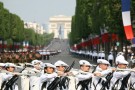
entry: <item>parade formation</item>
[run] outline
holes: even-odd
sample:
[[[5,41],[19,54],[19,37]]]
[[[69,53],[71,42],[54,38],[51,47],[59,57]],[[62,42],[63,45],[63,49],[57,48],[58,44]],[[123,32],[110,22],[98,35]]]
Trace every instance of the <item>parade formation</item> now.
[[[0,63],[0,86],[1,90],[135,90],[135,79],[134,81],[135,75],[135,71],[133,65],[132,68],[128,66],[129,62],[125,60],[124,53],[120,51],[115,59],[110,56],[111,58],[105,59],[104,55],[100,55],[103,57],[100,57],[90,56],[96,62],[95,64],[91,64],[90,62],[86,60],[82,60],[78,61],[80,66],[79,69],[74,68],[75,62],[75,61],[70,65],[69,65],[62,60],[57,60],[54,64],[50,63],[44,63],[40,60],[32,60],[31,62],[19,63]],[[72,49],[71,52],[74,56]],[[109,53],[112,54],[112,52]],[[134,65],[134,63],[131,64]],[[109,61],[112,60],[111,62]]]
[[[41,22],[35,22],[40,18],[44,19],[42,15],[48,16],[48,12],[51,15],[50,11],[53,11],[53,14],[59,13],[54,9],[60,6],[59,10],[68,12],[70,4],[66,2],[70,0],[68,0],[62,1],[58,0],[49,1],[41,0],[37,1],[37,0],[30,1],[20,0],[21,4],[17,3],[13,5],[14,1],[5,1],[0,0],[0,90],[135,90],[135,10],[135,0],[74,0],[74,6],[75,11],[74,15],[70,16],[61,15],[55,16],[49,19],[49,23],[44,24],[40,25]],[[10,8],[6,8],[10,5],[16,7],[18,12],[19,9],[22,4],[25,9],[21,8],[27,14],[23,18],[16,15],[15,9],[14,13],[10,12]],[[66,3],[67,8],[63,8],[63,2]],[[34,22],[30,21],[29,23],[23,20],[32,20],[33,17]],[[29,15],[31,19],[25,19]],[[41,9],[42,13],[39,13]],[[23,15],[22,11],[20,15]],[[70,2],[73,3],[73,0]]]

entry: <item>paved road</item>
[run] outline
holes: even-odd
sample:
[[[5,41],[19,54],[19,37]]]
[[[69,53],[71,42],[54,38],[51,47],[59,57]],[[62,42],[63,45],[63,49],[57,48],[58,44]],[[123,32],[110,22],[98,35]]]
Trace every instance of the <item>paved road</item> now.
[[[48,50],[62,50],[62,51],[59,55],[53,56],[50,57],[50,60],[43,60],[43,62],[49,62],[50,64],[50,62],[54,64],[56,61],[61,60],[65,62],[69,65],[71,65],[71,64],[75,59],[75,63],[74,68],[79,68],[79,64],[78,61],[83,58],[76,58],[69,54],[69,47],[68,40],[53,40],[53,41],[49,47],[48,46]],[[90,61],[92,60],[87,60]]]

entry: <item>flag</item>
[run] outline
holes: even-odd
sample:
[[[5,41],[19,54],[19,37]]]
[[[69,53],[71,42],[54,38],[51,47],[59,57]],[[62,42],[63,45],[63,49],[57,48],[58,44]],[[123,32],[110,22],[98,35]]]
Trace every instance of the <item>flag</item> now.
[[[121,0],[122,2],[122,16],[124,28],[127,40],[128,39],[132,39],[133,37],[133,32],[131,24],[131,20],[130,11],[130,0]]]

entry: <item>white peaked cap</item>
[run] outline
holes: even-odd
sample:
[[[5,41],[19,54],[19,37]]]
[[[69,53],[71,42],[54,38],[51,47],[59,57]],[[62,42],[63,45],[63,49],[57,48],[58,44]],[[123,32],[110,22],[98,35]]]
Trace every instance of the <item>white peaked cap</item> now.
[[[66,63],[60,60],[57,61],[57,63],[56,61],[54,65],[57,66],[68,66]]]
[[[93,66],[90,64],[91,63],[85,60],[80,60],[79,63],[80,65],[84,65]]]
[[[12,63],[7,63],[6,62],[5,67],[16,67],[16,65]]]
[[[55,69],[56,67],[56,66],[50,63],[44,63],[44,67],[51,67]]]
[[[4,63],[0,63],[0,67],[1,65],[2,67],[6,65]]]
[[[126,59],[122,57],[122,54],[120,58],[120,55],[116,61],[116,64],[128,64],[126,65],[130,64],[125,60]]]
[[[117,56],[115,61],[117,62],[118,61],[125,60],[125,57],[122,55],[118,55],[120,56]]]
[[[42,62],[38,60],[34,60],[30,63],[33,65],[34,65],[38,63],[42,64]]]
[[[110,64],[107,60],[103,59],[98,59],[97,61],[98,65],[99,63],[106,64],[110,65]]]
[[[120,60],[116,61],[116,64],[124,64],[128,65],[129,64],[126,60],[122,59],[124,60]]]

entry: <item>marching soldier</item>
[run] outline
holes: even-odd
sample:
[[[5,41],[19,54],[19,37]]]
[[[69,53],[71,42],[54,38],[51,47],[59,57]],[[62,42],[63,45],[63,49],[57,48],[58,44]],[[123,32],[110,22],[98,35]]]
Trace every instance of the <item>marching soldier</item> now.
[[[106,86],[101,84],[104,84],[102,83],[108,81],[106,80],[106,76],[108,76],[108,74],[109,74],[114,70],[110,69],[109,68],[110,63],[106,60],[104,59],[98,59],[97,64],[98,62],[98,67],[97,65],[96,69],[94,73],[93,82],[93,90],[107,90],[108,87],[104,87]]]
[[[40,90],[52,90],[56,89],[58,85],[56,84],[58,84],[57,81],[58,80],[60,79],[55,77],[57,77],[57,73],[55,71],[56,68],[53,64],[49,63],[45,63],[44,69],[44,73],[40,76],[40,82],[39,86],[40,84]],[[35,90],[39,90],[39,89],[35,89]],[[55,81],[56,81],[56,82],[55,83]]]
[[[81,60],[79,61],[80,67],[79,73],[76,75],[76,80],[77,84],[76,82],[77,86],[76,85],[77,89],[78,90],[93,90],[90,88],[92,88],[91,84],[92,86],[92,78],[93,74],[91,73],[90,72],[90,67],[92,66],[88,61],[84,60]]]
[[[128,71],[115,71],[113,74],[113,76],[110,83],[110,89],[108,90],[115,90],[113,89],[118,90],[129,90],[128,87],[130,86],[127,86],[129,82],[130,72]],[[120,59],[121,58],[117,59],[116,64],[118,69],[127,69],[128,62],[126,60],[122,58]]]
[[[56,63],[54,64],[56,67],[57,72],[59,76],[63,76],[65,73],[64,72],[65,70],[68,66],[66,63],[60,60],[56,61],[58,62],[54,62]]]
[[[8,73],[6,73],[2,75],[2,85],[1,89],[4,90],[19,90],[18,86],[16,82],[18,78],[17,79],[17,75],[15,75]],[[9,72],[13,73],[15,70],[15,65],[12,63],[6,63],[5,65],[5,69]]]
[[[30,90],[40,90],[39,84],[40,80],[40,76],[31,76],[30,79]],[[41,72],[41,62],[37,60],[34,60],[31,62],[34,67],[31,71],[32,74],[40,74]]]
[[[65,71],[68,66],[66,63],[60,60],[59,60],[54,64],[56,67],[57,71],[59,78],[60,76],[61,81],[59,83],[58,90],[70,90],[68,89],[69,87],[68,88],[69,84],[70,81],[69,76],[71,72],[65,72]]]

